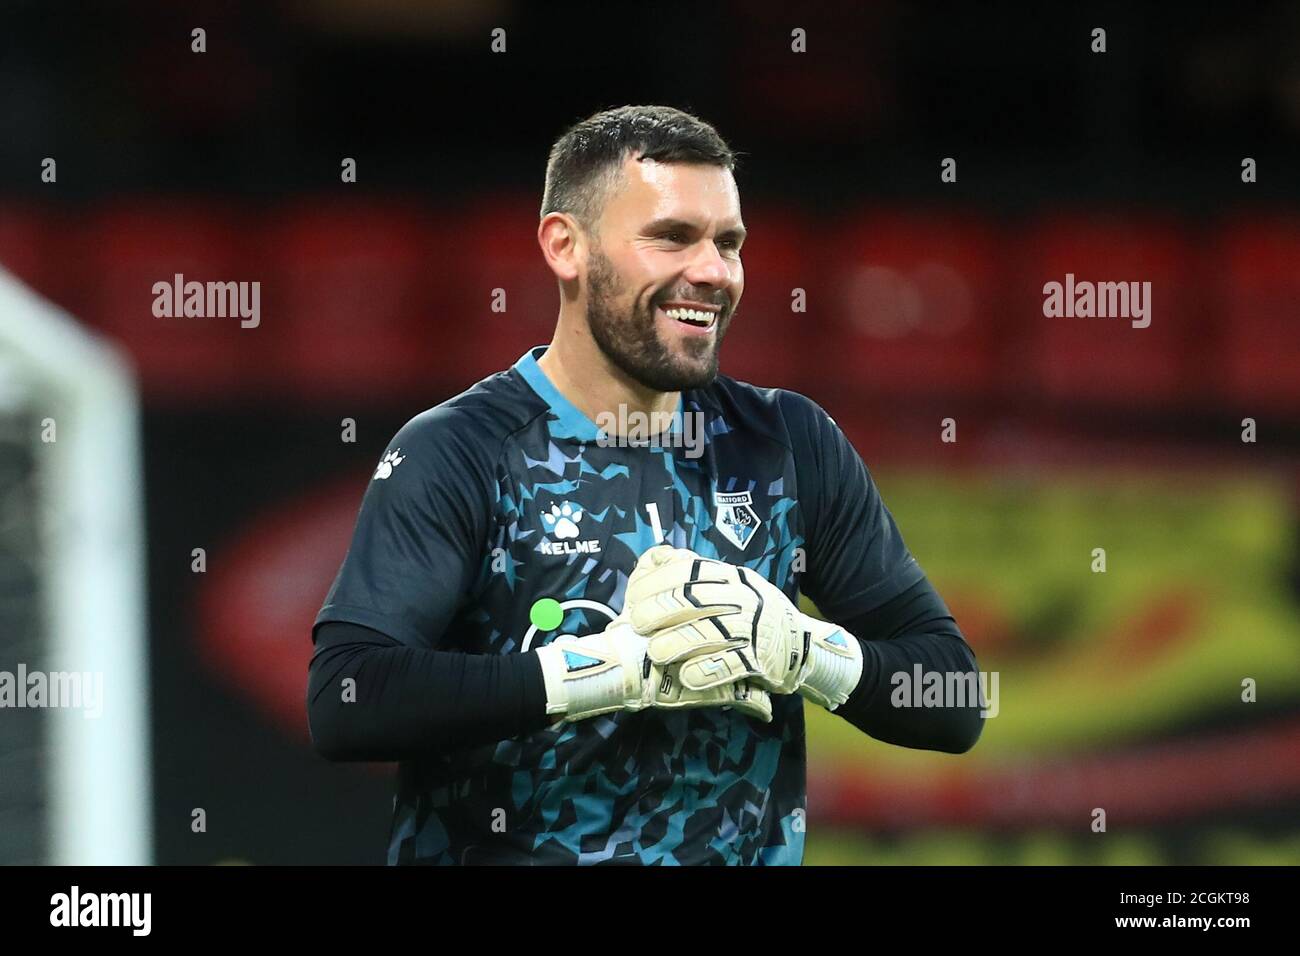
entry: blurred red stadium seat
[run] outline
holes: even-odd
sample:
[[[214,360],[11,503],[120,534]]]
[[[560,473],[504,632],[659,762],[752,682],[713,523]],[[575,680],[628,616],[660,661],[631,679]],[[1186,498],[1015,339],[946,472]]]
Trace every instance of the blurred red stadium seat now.
[[[172,281],[177,273],[187,281],[248,281],[258,279],[243,255],[242,223],[239,215],[209,204],[152,200],[109,206],[87,222],[76,257],[88,278],[83,307],[86,319],[124,346],[137,363],[142,385],[148,396],[171,401],[229,394],[247,381],[246,368],[264,342],[263,329],[241,328],[240,318],[155,317],[153,284]]]
[[[1194,244],[1187,227],[1167,220],[1068,215],[1037,223],[1001,249],[1002,233],[973,218],[879,211],[840,226],[829,246],[833,257],[812,254],[815,231],[805,214],[777,205],[749,211],[745,294],[723,352],[723,371],[746,381],[801,390],[849,415],[872,413],[873,401],[914,399],[979,398],[1011,394],[1063,403],[1201,405],[1218,397],[1271,409],[1300,410],[1300,268],[1300,220],[1238,218],[1209,247]],[[417,210],[384,201],[306,202],[269,210],[260,221],[212,203],[155,199],[109,205],[68,230],[57,212],[17,202],[0,209],[0,261],[30,285],[122,343],[136,360],[148,395],[173,401],[227,397],[239,391],[308,401],[350,396],[387,402],[455,391],[513,362],[527,348],[550,341],[558,308],[557,288],[536,243],[534,197],[506,194],[457,209]],[[197,281],[261,281],[261,327],[244,330],[238,318],[159,318],[152,314],[154,284],[178,274]],[[1153,313],[1150,328],[1133,328],[1129,318],[1043,317],[1044,282],[1063,282],[1068,272],[1083,281],[1150,281]],[[790,312],[793,289],[806,291],[808,312]],[[497,289],[504,291],[506,311],[492,311]],[[436,217],[446,215],[457,228],[440,230]]]
[[[275,361],[263,369],[266,389],[282,391],[306,400],[361,398],[384,402],[419,393],[420,388],[451,374],[455,363],[443,344],[444,332],[437,292],[447,281],[436,235],[423,212],[381,202],[323,199],[276,209],[273,223],[261,237],[262,260],[267,269],[264,298]]]
[[[540,206],[535,196],[504,194],[474,202],[454,222],[458,249],[449,265],[455,276],[455,288],[443,307],[442,336],[458,359],[454,380],[461,388],[512,364],[529,348],[551,342],[560,305],[557,281],[547,267],[537,239]],[[504,311],[492,311],[500,289],[504,295]]]
[[[23,282],[49,297],[58,266],[52,261],[48,245],[50,228],[49,215],[30,205],[9,203],[0,207],[0,265]]]
[[[1222,283],[1220,302],[1224,318],[1221,394],[1246,410],[1257,407],[1300,414],[1300,219],[1236,221],[1226,228],[1217,249],[1218,274]]]
[[[1196,346],[1204,337],[1203,299],[1198,293],[1193,246],[1186,237],[1186,228],[1163,220],[1068,215],[1050,219],[1017,236],[1011,258],[1013,271],[1011,309],[1025,320],[1009,351],[1017,382],[1028,396],[1056,401],[1107,404],[1169,404],[1191,396],[1196,384]],[[1069,273],[1077,287],[1080,282],[1150,282],[1150,326],[1134,328],[1131,317],[1044,317],[1045,283],[1065,283]]]
[[[730,376],[765,387],[781,387],[803,392],[811,389],[815,383],[816,370],[826,352],[836,347],[824,328],[827,308],[821,259],[811,251],[814,234],[805,215],[775,207],[752,207],[743,214],[748,234],[742,252],[746,286],[721,352],[721,370]],[[803,289],[806,312],[792,311],[795,289]]]
[[[826,376],[838,387],[865,395],[904,398],[943,396],[977,397],[995,392],[999,386],[1000,282],[996,236],[985,224],[963,217],[872,211],[844,225],[827,247],[833,256],[831,285],[833,338],[821,358]]]

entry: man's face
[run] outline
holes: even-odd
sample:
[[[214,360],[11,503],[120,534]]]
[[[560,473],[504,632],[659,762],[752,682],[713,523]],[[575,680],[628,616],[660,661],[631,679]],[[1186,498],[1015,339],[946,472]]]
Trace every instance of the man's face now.
[[[630,158],[624,164],[625,180],[606,201],[588,263],[587,319],[597,345],[616,366],[646,387],[665,392],[707,385],[717,375],[720,345],[743,292],[744,278],[739,249],[744,239],[737,188],[730,170],[703,164],[667,164]]]

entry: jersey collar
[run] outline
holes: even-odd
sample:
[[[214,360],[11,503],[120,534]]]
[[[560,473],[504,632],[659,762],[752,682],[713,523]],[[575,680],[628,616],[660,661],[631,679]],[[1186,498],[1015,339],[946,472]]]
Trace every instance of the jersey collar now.
[[[545,353],[547,346],[538,346],[531,349],[518,359],[513,367],[525,381],[547,404],[558,420],[552,432],[557,437],[571,437],[583,441],[595,442],[600,438],[601,429],[558,390],[538,364],[538,360]],[[677,412],[668,432],[680,431],[684,400],[681,396]]]

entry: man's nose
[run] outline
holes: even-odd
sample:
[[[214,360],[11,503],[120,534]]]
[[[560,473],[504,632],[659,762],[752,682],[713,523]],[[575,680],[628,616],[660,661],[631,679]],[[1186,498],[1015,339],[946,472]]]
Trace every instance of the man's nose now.
[[[710,240],[704,240],[698,244],[698,248],[690,263],[685,276],[692,284],[722,287],[730,282],[730,272],[727,262],[720,254],[715,243]]]

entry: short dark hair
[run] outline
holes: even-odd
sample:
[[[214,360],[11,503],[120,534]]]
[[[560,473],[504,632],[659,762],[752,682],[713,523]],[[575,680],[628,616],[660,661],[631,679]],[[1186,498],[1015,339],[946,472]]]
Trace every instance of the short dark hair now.
[[[552,145],[547,164],[541,218],[555,211],[572,215],[587,232],[594,233],[608,195],[621,174],[623,163],[631,151],[640,154],[641,158],[670,163],[698,163],[723,167],[734,172],[738,157],[710,124],[674,107],[648,105],[634,106],[628,105],[601,111],[573,125]]]

